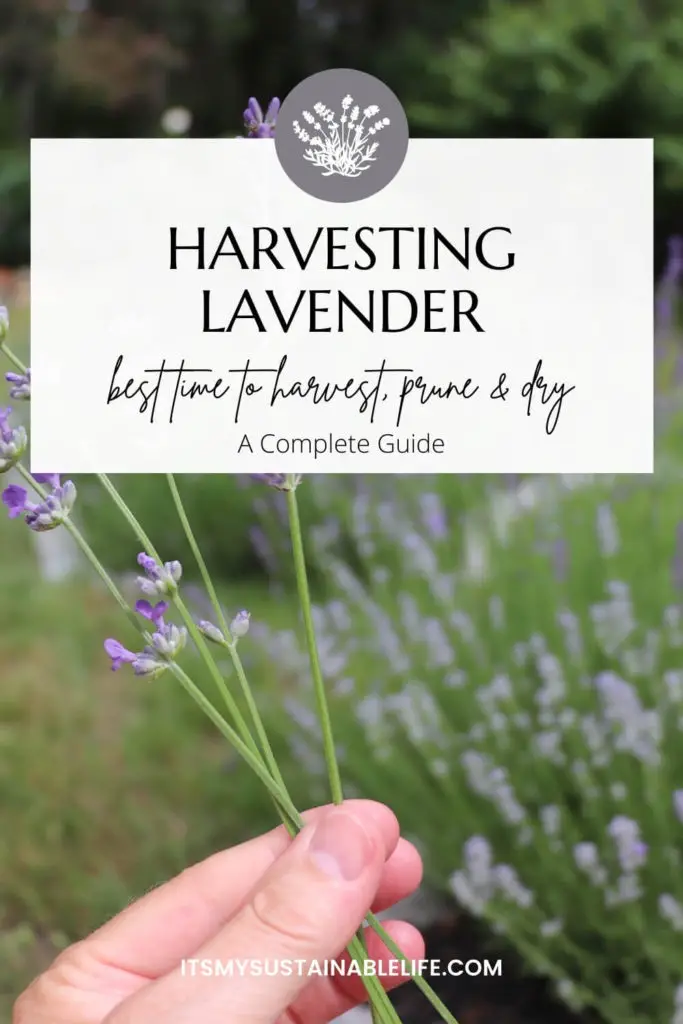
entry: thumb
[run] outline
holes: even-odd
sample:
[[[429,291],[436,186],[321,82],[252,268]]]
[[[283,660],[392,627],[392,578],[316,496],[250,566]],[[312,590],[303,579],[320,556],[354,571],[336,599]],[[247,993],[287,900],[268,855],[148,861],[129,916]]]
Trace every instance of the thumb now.
[[[261,879],[242,908],[222,930],[196,953],[196,961],[204,961],[194,977],[179,971],[145,990],[129,1004],[122,1019],[133,1024],[161,1020],[168,1024],[182,1024],[200,1019],[205,1024],[272,1024],[319,974],[309,972],[310,964],[336,959],[358,929],[375,896],[387,856],[391,853],[384,835],[398,835],[398,826],[382,829],[376,818],[360,818],[344,807],[333,809],[318,822],[307,825]]]

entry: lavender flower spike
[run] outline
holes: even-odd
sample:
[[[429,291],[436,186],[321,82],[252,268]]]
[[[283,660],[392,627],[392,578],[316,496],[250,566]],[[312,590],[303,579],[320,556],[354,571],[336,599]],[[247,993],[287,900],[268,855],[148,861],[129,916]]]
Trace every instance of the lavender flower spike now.
[[[168,562],[161,566],[152,558],[143,552],[138,555],[138,563],[143,569],[146,576],[137,578],[138,585],[143,594],[151,598],[156,598],[174,595],[177,591],[177,585],[182,576],[182,567],[180,562],[176,561]]]
[[[276,97],[271,99],[264,117],[261,106],[255,98],[251,97],[244,112],[244,125],[248,138],[273,138],[275,134],[276,122],[280,107],[280,100]]]
[[[295,490],[301,482],[303,476],[296,474],[250,474],[252,478],[264,483],[269,486],[277,489],[283,491]]]
[[[23,515],[27,526],[35,532],[47,532],[63,524],[70,515],[77,496],[76,488],[72,481],[66,481],[63,485],[59,484],[39,503],[29,502],[26,489],[13,484],[2,492],[2,501],[8,509],[10,519]]]
[[[11,427],[8,422],[11,412],[11,408],[6,409],[0,409],[0,474],[8,471],[19,461],[26,449],[28,440],[24,426]]]
[[[4,341],[8,333],[10,323],[8,310],[6,306],[0,306],[0,344]]]
[[[12,400],[21,400],[28,401],[30,398],[31,381],[30,376],[31,371],[28,368],[25,374],[20,374],[13,372],[7,372],[4,377],[10,385],[9,395]]]

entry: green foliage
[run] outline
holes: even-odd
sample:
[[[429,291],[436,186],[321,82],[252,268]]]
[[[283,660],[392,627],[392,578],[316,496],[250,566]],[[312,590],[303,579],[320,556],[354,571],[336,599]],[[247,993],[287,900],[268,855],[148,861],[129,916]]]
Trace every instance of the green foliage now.
[[[0,152],[0,266],[24,266],[28,264],[30,256],[30,172],[29,159],[25,149]]]
[[[565,137],[655,137],[658,168],[658,214],[671,216],[683,212],[675,194],[683,184],[683,79],[680,70],[683,59],[683,10],[674,2],[644,5],[638,0],[612,0],[603,4],[588,0],[532,0],[522,3],[492,0],[483,14],[472,23],[466,35],[453,38],[442,54],[431,62],[423,79],[414,79],[406,94],[410,119],[421,133],[458,136]]]

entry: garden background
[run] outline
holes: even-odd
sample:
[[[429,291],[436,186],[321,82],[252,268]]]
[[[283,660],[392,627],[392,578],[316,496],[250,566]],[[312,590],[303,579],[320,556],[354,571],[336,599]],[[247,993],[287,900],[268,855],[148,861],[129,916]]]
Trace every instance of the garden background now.
[[[683,9],[672,0],[492,0],[189,0],[6,0],[0,11],[0,300],[10,307],[12,347],[29,360],[29,141],[30,136],[236,135],[248,97],[283,96],[307,74],[348,65],[375,74],[391,85],[407,108],[413,135],[656,137],[657,457],[654,477],[509,479],[477,477],[306,478],[299,489],[322,648],[345,782],[351,791],[386,801],[424,852],[428,883],[449,915],[452,901],[480,926],[477,936],[547,979],[565,1005],[592,1008],[608,1024],[683,1024],[683,980],[683,455],[678,294],[683,258],[669,240],[683,231]],[[0,1024],[9,1024],[13,997],[62,944],[80,937],[143,891],[195,860],[273,824],[270,800],[187,698],[164,678],[151,683],[109,671],[102,638],[126,635],[126,623],[59,531],[39,537],[2,516],[0,534]],[[324,778],[289,564],[281,496],[247,480],[183,477],[182,495],[228,615],[247,607],[253,626],[240,648],[299,806],[325,799]],[[208,609],[163,477],[116,480],[164,558],[183,561],[186,596],[200,618]],[[125,588],[134,580],[138,545],[92,479],[78,478],[77,522]],[[191,650],[183,658],[189,670],[209,686]]]

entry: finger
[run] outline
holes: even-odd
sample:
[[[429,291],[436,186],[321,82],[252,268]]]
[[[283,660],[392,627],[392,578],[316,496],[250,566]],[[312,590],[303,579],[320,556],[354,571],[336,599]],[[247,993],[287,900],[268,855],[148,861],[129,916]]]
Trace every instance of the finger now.
[[[326,978],[315,978],[290,1007],[290,1019],[307,1024],[327,1024],[343,1013],[367,1001],[367,994],[362,978],[355,974],[340,973]],[[400,963],[371,929],[366,929],[365,934],[369,959],[376,963],[381,984],[389,992],[409,980],[409,968],[400,968]],[[416,928],[404,921],[386,921],[382,925],[410,961],[423,960],[425,953],[424,939]],[[345,952],[338,960],[345,965],[349,964],[352,958]]]
[[[384,867],[377,892],[372,904],[373,912],[378,913],[391,908],[394,904],[415,892],[421,883],[423,872],[422,858],[413,844],[401,837]]]
[[[151,1019],[162,1019],[169,1024],[202,1019],[203,1024],[224,1024],[226,1017],[234,1024],[272,1024],[308,984],[310,963],[332,960],[343,950],[359,927],[376,892],[388,852],[384,835],[373,816],[357,816],[347,808],[335,808],[304,829],[261,879],[242,908],[218,934],[195,953],[198,960],[214,966],[212,973],[189,977],[180,970],[148,986],[122,1006],[120,1020],[126,1024],[146,1024]],[[228,979],[218,969],[244,962],[255,964],[291,962],[301,965],[298,970],[256,974],[251,970],[234,971]],[[120,1019],[115,1013],[112,1024]]]
[[[149,980],[164,976],[219,931],[242,906],[251,889],[293,841],[283,825],[270,832],[228,850],[222,851],[187,869],[175,878],[148,893],[95,932],[79,950],[80,957],[111,965]],[[366,800],[347,800],[344,805],[360,820],[373,823],[381,831],[386,848],[391,854],[398,843],[399,827],[394,814],[382,804]],[[396,870],[393,866],[388,873],[384,906],[391,906],[403,889]],[[302,816],[305,822],[314,823],[328,812],[332,805],[325,805],[305,812]],[[405,894],[411,891],[409,877]]]

